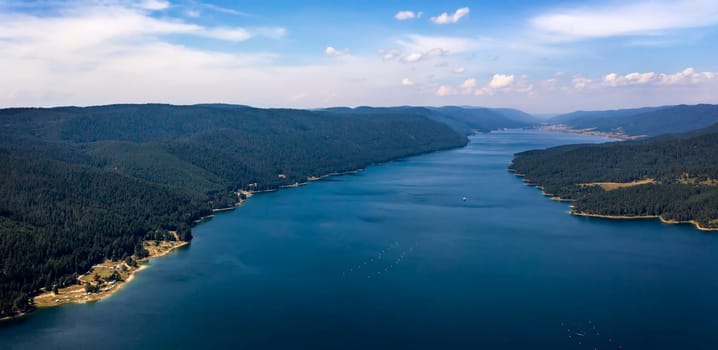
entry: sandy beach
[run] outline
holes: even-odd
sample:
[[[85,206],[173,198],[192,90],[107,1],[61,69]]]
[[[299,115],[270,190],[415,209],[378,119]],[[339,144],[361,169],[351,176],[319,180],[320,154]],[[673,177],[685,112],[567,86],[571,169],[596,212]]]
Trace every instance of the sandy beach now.
[[[78,277],[78,284],[59,289],[57,293],[47,291],[38,295],[33,298],[34,305],[39,308],[52,307],[68,304],[95,302],[107,298],[119,291],[127,284],[132,281],[137,273],[149,267],[148,263],[151,259],[167,255],[177,249],[191,243],[184,241],[146,241],[142,243],[148,251],[149,256],[138,260],[136,266],[131,266],[127,262],[107,260],[94,266],[86,273]],[[97,288],[97,292],[88,292],[85,287],[89,284]],[[113,275],[120,278],[115,280]]]

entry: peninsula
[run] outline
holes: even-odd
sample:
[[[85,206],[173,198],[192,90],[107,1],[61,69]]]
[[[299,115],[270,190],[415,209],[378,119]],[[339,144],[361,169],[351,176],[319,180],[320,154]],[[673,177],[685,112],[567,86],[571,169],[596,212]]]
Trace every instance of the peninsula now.
[[[120,261],[106,260],[91,267],[89,271],[77,277],[77,284],[60,288],[55,285],[49,290],[42,289],[42,293],[33,297],[33,306],[40,308],[58,306],[70,303],[81,303],[94,302],[111,296],[132,280],[136,273],[144,269],[149,261],[154,258],[164,256],[178,248],[188,245],[188,241],[163,241],[149,240],[142,243],[148,256],[141,258],[132,256]]]
[[[573,145],[517,153],[508,169],[521,177],[530,185],[540,186],[545,195],[572,202],[571,213],[575,215],[612,219],[658,218],[665,223],[691,223],[701,230],[718,230],[718,163],[715,158],[718,153],[718,124],[689,133],[663,136],[634,141],[616,142],[593,145]]]

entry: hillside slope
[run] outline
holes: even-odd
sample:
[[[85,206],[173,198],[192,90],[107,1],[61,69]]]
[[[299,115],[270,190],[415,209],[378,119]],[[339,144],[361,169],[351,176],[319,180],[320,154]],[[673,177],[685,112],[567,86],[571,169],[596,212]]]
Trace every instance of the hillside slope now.
[[[548,120],[547,124],[561,124],[574,129],[589,129],[609,133],[620,133],[633,136],[654,136],[664,134],[686,132],[707,127],[718,122],[718,105],[684,105],[603,111],[575,112],[554,117]]]
[[[329,112],[280,109],[259,109],[242,106],[216,105],[180,106],[151,104],[147,105],[118,105],[81,108],[69,107],[43,109],[19,108],[0,110],[0,203],[0,318],[33,309],[29,297],[41,290],[76,283],[76,276],[104,259],[121,260],[144,256],[143,239],[175,239],[166,233],[177,230],[180,240],[191,240],[190,224],[216,209],[233,205],[239,200],[237,190],[266,190],[305,181],[312,177],[362,168],[371,164],[427,152],[463,146],[468,140],[447,126],[415,113],[358,113],[350,115]]]
[[[498,129],[528,127],[537,124],[538,120],[530,115],[521,111],[513,109],[496,109],[477,107],[459,107],[455,106],[435,107],[421,107],[404,106],[400,107],[366,107],[348,108],[342,107],[325,109],[325,111],[349,115],[356,114],[390,114],[394,115],[409,114],[417,114],[447,125],[458,132],[467,135],[477,132],[487,132]]]

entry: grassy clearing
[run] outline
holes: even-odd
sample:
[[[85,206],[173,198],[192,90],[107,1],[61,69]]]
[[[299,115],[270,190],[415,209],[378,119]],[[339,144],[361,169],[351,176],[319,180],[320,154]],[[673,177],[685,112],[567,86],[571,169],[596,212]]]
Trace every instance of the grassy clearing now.
[[[648,184],[653,184],[657,182],[654,179],[649,178],[645,179],[626,183],[614,182],[597,182],[591,183],[581,184],[581,186],[599,186],[606,191],[616,190],[617,189],[636,186]]]

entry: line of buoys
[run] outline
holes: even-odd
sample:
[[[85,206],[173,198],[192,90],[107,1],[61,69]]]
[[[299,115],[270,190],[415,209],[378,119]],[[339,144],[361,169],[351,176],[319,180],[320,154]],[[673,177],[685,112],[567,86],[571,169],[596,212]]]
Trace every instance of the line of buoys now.
[[[563,322],[560,323],[561,327],[565,329],[567,338],[572,343],[581,347],[587,346],[592,349],[596,350],[601,349],[624,349],[623,345],[617,343],[613,337],[605,336],[601,336],[601,332],[595,322],[588,320],[589,321],[570,324]]]
[[[363,266],[368,269],[372,270],[377,269],[373,272],[368,272],[367,279],[378,278],[378,277],[387,274],[399,264],[406,259],[407,255],[413,252],[418,245],[418,243],[414,243],[407,248],[398,253],[395,258],[380,266],[375,266],[378,264],[383,262],[385,258],[387,258],[391,251],[399,248],[399,242],[395,241],[387,247],[383,249],[376,254],[361,262],[343,271],[341,276],[346,277],[361,270]],[[369,266],[373,267],[370,269]]]

